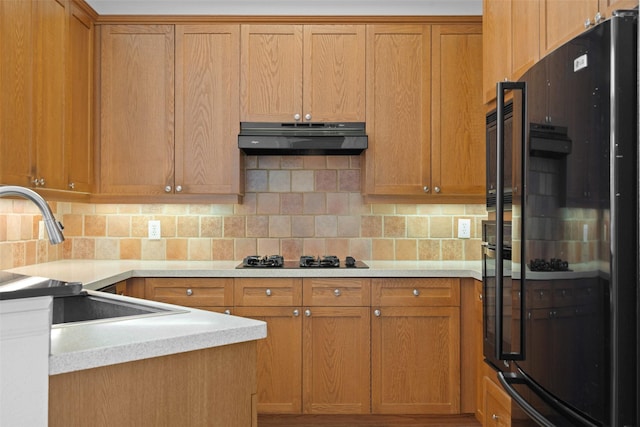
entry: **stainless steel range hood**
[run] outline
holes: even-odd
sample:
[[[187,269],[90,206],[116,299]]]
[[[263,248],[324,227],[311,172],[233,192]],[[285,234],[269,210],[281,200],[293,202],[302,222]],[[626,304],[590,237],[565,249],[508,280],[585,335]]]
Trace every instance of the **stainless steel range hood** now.
[[[365,123],[360,122],[340,123],[277,123],[255,122],[241,122],[240,127],[240,133],[238,137],[238,147],[247,154],[252,155],[358,155],[368,146],[368,139],[366,132]]]

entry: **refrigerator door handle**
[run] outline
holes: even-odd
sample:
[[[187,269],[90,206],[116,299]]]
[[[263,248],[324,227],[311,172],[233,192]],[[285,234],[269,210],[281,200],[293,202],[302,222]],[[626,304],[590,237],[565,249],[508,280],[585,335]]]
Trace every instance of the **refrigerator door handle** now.
[[[495,295],[496,299],[495,310],[495,341],[496,359],[501,360],[524,360],[524,347],[522,343],[518,352],[504,352],[503,337],[504,332],[503,321],[504,310],[503,306],[504,286],[504,214],[504,198],[505,188],[504,177],[505,161],[504,157],[505,137],[504,133],[505,127],[504,111],[505,107],[505,91],[519,90],[522,94],[521,111],[522,129],[521,142],[524,147],[525,141],[526,105],[526,82],[519,82],[504,81],[497,83],[496,89],[497,95],[497,125],[496,134],[497,138],[496,149],[496,236]],[[520,337],[524,337],[524,319],[520,315],[519,330]],[[524,313],[524,296],[520,300],[520,312]],[[524,271],[520,279],[524,281]],[[521,218],[524,224],[524,212]],[[524,236],[520,236],[521,241],[524,241]],[[524,190],[524,184],[520,187]],[[508,275],[511,276],[511,270]]]

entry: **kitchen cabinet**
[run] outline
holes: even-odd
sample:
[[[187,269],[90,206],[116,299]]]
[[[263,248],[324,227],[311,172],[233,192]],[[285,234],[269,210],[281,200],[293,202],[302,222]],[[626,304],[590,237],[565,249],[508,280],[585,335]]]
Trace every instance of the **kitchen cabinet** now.
[[[365,115],[365,25],[242,25],[241,72],[241,121],[312,122],[364,121]]]
[[[459,413],[460,407],[460,285],[458,279],[439,278],[421,279],[398,278],[394,279],[372,279],[372,309],[374,315],[371,322],[372,350],[372,412],[380,414],[436,414]]]
[[[370,312],[369,308],[370,280],[355,278],[304,278],[303,283],[304,316],[303,321],[303,413],[312,414],[338,413],[343,414],[370,414]]]
[[[383,199],[387,201],[454,202],[481,200],[484,193],[484,163],[477,162],[485,153],[483,133],[481,78],[479,73],[475,73],[481,58],[482,42],[481,27],[475,24],[425,25],[368,25],[367,42],[367,121],[370,146],[365,153],[363,189],[369,200]]]
[[[236,140],[239,126],[237,106],[239,63],[239,26],[235,25],[103,25],[101,35],[101,77],[100,188],[103,196],[137,196],[171,196],[160,200],[176,200],[177,195],[207,196],[207,201],[231,202],[237,202],[241,191],[241,162]]]
[[[500,387],[487,377],[483,378],[484,402],[483,406],[484,412],[483,427],[511,427],[511,399]]]
[[[302,280],[295,278],[236,278],[234,287],[235,303],[234,314],[267,322],[267,337],[257,343],[257,409],[259,413],[283,413],[298,414],[302,412],[302,317],[301,313],[302,295]]]
[[[245,427],[257,427],[256,396],[256,342],[252,341],[163,356],[49,376],[49,426],[150,426],[199,426],[226,427],[230,426]]]
[[[91,111],[89,107],[92,82],[91,68],[92,18],[72,0],[43,0],[39,1],[3,1],[0,6],[2,19],[0,81],[0,88],[5,95],[0,106],[2,120],[0,126],[2,158],[0,162],[0,171],[2,183],[49,190],[88,190],[88,186],[70,187],[72,172],[77,165],[75,158],[86,166],[91,160],[87,151],[91,146],[90,132],[86,128],[90,120]],[[78,29],[78,19],[82,19],[84,30]],[[86,129],[82,139],[74,141]],[[70,158],[70,150],[78,150],[73,152],[74,159]],[[77,61],[78,55],[88,55]],[[84,181],[89,183],[90,174]]]
[[[201,309],[220,312],[225,312],[230,314],[233,306],[234,288],[233,279],[229,278],[146,278],[144,281],[144,298],[151,300]]]

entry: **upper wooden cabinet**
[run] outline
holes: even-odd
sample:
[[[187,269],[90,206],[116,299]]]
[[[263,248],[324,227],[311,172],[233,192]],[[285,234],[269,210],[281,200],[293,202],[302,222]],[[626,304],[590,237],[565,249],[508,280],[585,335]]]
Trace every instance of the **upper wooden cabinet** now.
[[[372,25],[368,27],[367,42],[367,122],[370,146],[365,153],[364,192],[370,197],[383,196],[387,200],[432,202],[471,201],[480,200],[484,190],[484,162],[477,161],[484,158],[484,145],[482,116],[481,69],[482,38],[480,24],[452,24],[448,25]]]
[[[102,194],[121,196],[147,196],[201,194],[227,196],[238,196],[240,192],[240,155],[236,141],[239,125],[237,101],[239,64],[239,26],[193,25],[106,25],[102,27],[101,52],[101,98],[100,185]],[[236,197],[216,200],[238,202]]]
[[[484,45],[483,62],[484,66],[483,77],[483,101],[488,103],[496,98],[496,83],[505,80],[517,80],[534,64],[541,58],[565,42],[578,35],[598,20],[609,18],[615,9],[631,9],[638,6],[637,0],[483,0],[483,29]]]
[[[12,184],[47,190],[89,190],[90,174],[83,181],[86,185],[73,186],[75,169],[80,161],[85,169],[92,161],[90,152],[91,136],[87,127],[91,116],[90,101],[92,82],[91,68],[93,31],[92,18],[74,2],[67,0],[48,0],[36,1],[11,0],[0,2],[1,31],[0,36],[0,49],[2,56],[0,63],[0,89],[3,95],[0,111],[1,150],[0,171],[2,184]],[[78,19],[82,20],[85,29],[78,28]]]
[[[364,121],[365,115],[365,25],[242,25],[241,72],[241,121],[318,122],[345,121]]]

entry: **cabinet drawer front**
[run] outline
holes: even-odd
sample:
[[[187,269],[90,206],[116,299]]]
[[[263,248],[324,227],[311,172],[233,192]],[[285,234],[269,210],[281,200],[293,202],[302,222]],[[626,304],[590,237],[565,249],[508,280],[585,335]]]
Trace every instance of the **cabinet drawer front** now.
[[[370,306],[370,279],[350,278],[305,278],[303,281],[303,305],[308,306]]]
[[[389,306],[459,306],[460,302],[460,281],[456,278],[404,278],[386,279],[372,279],[372,305]]]
[[[302,279],[296,278],[236,278],[234,295],[236,306],[290,306],[301,305],[302,301]]]
[[[233,279],[229,278],[147,278],[145,281],[145,298],[147,299],[180,305],[194,307],[224,307],[233,305]]]

